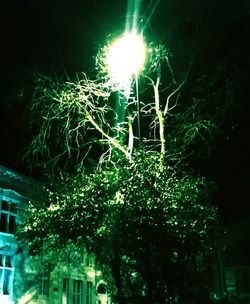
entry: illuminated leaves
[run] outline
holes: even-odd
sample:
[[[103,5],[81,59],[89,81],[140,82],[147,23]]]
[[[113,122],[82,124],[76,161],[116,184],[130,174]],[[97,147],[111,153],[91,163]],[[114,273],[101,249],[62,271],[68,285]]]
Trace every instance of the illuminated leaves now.
[[[184,171],[159,163],[159,152],[149,152],[142,149],[133,153],[133,163],[124,157],[117,158],[116,162],[107,162],[95,168],[92,173],[84,171],[75,176],[62,175],[62,180],[49,194],[49,204],[45,207],[30,206],[28,210],[19,236],[26,240],[33,253],[40,254],[41,246],[49,252],[67,246],[69,242],[81,248],[85,245],[88,252],[96,254],[96,261],[106,273],[111,273],[114,281],[118,268],[123,283],[121,287],[126,295],[130,294],[130,284],[137,288],[138,294],[141,289],[153,283],[155,293],[171,297],[171,287],[175,290],[182,289],[182,283],[188,285],[186,281],[191,271],[198,277],[207,267],[207,257],[211,254],[220,231],[216,208],[210,203],[211,195],[215,186],[204,178],[196,177]],[[157,271],[157,275],[152,283],[152,277]],[[167,284],[169,293],[164,289]]]
[[[130,251],[134,254],[133,258],[137,259],[139,252],[144,252],[146,246],[150,244],[154,247],[156,251],[160,250],[157,239],[161,238],[161,246],[166,246],[167,253],[176,252],[175,261],[190,255],[197,250],[205,250],[211,247],[213,236],[218,232],[217,211],[208,201],[212,185],[202,178],[197,178],[181,171],[177,173],[170,167],[160,170],[157,152],[151,154],[140,152],[134,155],[133,165],[124,158],[120,158],[114,167],[111,163],[104,168],[98,168],[91,174],[82,173],[77,177],[69,178],[62,191],[52,194],[48,208],[34,207],[28,210],[24,230],[31,242],[34,235],[44,238],[55,235],[59,244],[64,243],[66,234],[68,239],[75,241],[80,235],[92,251],[101,238],[104,242],[114,237],[114,233],[118,233],[121,239],[124,252],[128,255]],[[171,243],[175,244],[173,249],[169,247]],[[136,242],[136,249],[131,250]]]

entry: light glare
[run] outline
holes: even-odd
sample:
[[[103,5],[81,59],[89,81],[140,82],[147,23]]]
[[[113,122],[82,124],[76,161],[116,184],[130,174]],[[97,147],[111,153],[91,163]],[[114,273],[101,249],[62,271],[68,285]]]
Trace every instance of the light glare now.
[[[142,38],[134,33],[126,33],[116,40],[110,47],[107,54],[106,60],[109,71],[109,75],[112,81],[125,88],[130,85],[131,80],[132,76],[137,74],[142,69],[145,58],[145,46],[142,40]]]

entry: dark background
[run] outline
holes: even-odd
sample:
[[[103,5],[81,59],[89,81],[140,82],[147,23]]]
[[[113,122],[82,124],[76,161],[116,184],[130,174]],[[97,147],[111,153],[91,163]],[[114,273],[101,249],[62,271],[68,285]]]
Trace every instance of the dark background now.
[[[250,202],[249,155],[250,151],[249,136],[249,109],[250,13],[250,1],[200,0],[171,0],[149,1],[142,2],[141,16],[145,25],[145,36],[168,45],[180,69],[187,63],[187,54],[191,54],[195,57],[197,74],[209,74],[213,68],[219,64],[225,67],[229,78],[234,80],[236,88],[234,98],[236,105],[228,117],[225,131],[215,144],[212,154],[201,166],[201,172],[218,183],[218,190],[215,198],[228,231],[231,259],[227,263],[249,263],[250,243],[248,236],[250,232]],[[32,71],[53,72],[59,73],[65,71],[72,75],[76,72],[84,71],[94,76],[94,57],[100,47],[104,44],[107,37],[123,30],[125,24],[127,8],[127,1],[123,0],[104,1],[96,0],[78,0],[72,1],[60,0],[13,1],[1,1],[0,8],[1,53],[0,62],[1,72],[0,76],[1,128],[0,137],[1,147],[0,164],[27,175],[31,175],[22,159],[31,136],[27,106],[18,96],[22,95],[22,88],[32,85]],[[159,3],[154,8],[153,3]]]

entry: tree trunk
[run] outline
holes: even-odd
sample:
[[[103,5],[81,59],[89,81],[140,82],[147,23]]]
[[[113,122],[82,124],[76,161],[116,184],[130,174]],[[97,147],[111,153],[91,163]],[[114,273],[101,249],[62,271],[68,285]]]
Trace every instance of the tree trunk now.
[[[116,232],[116,234],[113,237],[113,258],[111,264],[112,262],[111,268],[112,266],[113,279],[114,277],[115,285],[117,290],[116,297],[116,302],[119,304],[125,304],[125,299],[122,286],[122,281],[121,266],[120,247],[119,241],[119,237]]]

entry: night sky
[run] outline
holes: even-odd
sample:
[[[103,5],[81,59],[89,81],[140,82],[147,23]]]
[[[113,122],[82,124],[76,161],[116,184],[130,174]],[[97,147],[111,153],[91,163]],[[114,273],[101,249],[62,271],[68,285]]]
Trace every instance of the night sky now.
[[[249,157],[250,153],[249,122],[249,105],[250,87],[249,83],[250,51],[250,2],[242,0],[235,1],[231,0],[170,0],[150,1],[142,1],[141,15],[145,26],[145,35],[149,39],[164,43],[168,46],[177,63],[177,68],[183,69],[189,60],[187,54],[192,54],[195,59],[197,74],[209,74],[214,67],[220,64],[225,68],[227,78],[233,80],[236,88],[234,97],[236,105],[226,121],[225,133],[217,140],[210,158],[201,165],[201,172],[217,182],[219,189],[215,197],[230,235],[238,240],[237,252],[243,251],[250,257],[250,241],[246,241],[250,233],[250,173]],[[36,71],[61,73],[65,71],[71,75],[83,71],[92,76],[94,75],[94,57],[109,35],[114,35],[124,30],[127,8],[127,1],[123,0],[102,1],[98,0],[76,0],[72,1],[60,0],[21,1],[13,0],[11,1],[1,1],[0,7],[1,51],[0,59],[1,129],[1,147],[0,164],[25,174],[30,174],[22,161],[23,154],[30,140],[30,128],[27,113],[27,104],[16,97],[22,92],[22,88],[32,84],[32,72]],[[154,3],[159,3],[153,11]],[[246,257],[245,263],[249,263]]]

